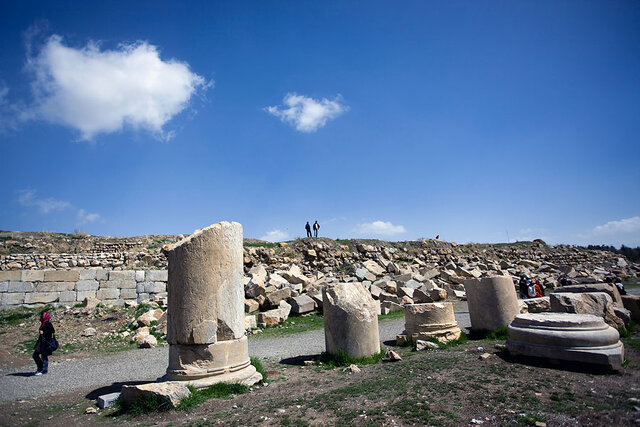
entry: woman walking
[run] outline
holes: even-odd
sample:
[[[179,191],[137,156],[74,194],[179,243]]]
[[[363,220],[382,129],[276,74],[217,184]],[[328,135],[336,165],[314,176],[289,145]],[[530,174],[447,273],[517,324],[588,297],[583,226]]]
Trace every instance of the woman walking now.
[[[39,336],[34,348],[33,358],[37,366],[36,376],[48,373],[48,357],[51,353],[49,346],[50,341],[52,340],[55,330],[50,321],[52,315],[46,311],[41,314],[41,324],[39,330]]]

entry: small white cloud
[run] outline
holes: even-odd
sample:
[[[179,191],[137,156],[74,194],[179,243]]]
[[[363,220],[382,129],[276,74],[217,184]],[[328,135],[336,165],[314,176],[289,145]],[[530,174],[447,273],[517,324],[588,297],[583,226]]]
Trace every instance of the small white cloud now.
[[[100,215],[96,213],[87,213],[84,209],[80,209],[78,212],[77,217],[77,225],[83,225],[85,224],[94,222],[100,219]]]
[[[171,119],[185,109],[193,95],[211,86],[204,78],[190,71],[188,64],[175,60],[161,60],[157,47],[141,41],[131,44],[121,44],[117,50],[101,50],[97,43],[89,43],[86,47],[77,49],[64,45],[60,36],[54,35],[49,38],[36,56],[28,58],[27,66],[35,75],[32,87],[36,103],[30,108],[33,117],[68,126],[79,131],[83,140],[91,140],[96,134],[120,131],[126,126],[148,130],[165,139],[170,138],[172,133],[165,133],[163,126]]]
[[[25,189],[23,190],[19,190],[20,195],[18,199],[19,204],[25,207],[38,207],[42,213],[46,214],[52,211],[63,210],[71,207],[71,203],[50,198],[42,199],[37,197],[35,190],[29,189]]]
[[[260,240],[263,240],[271,242],[283,241],[288,239],[289,237],[288,233],[284,231],[277,229],[270,231],[265,235],[260,238]]]
[[[370,223],[365,223],[357,225],[353,232],[363,235],[376,235],[389,236],[397,234],[405,233],[406,229],[401,225],[394,225],[390,222],[379,221],[375,221]]]
[[[337,117],[349,109],[347,106],[341,103],[342,99],[339,94],[333,101],[325,98],[318,100],[294,93],[288,93],[283,100],[283,107],[273,106],[266,107],[265,111],[279,118],[284,122],[294,126],[298,131],[308,133],[314,132],[321,127],[325,126],[327,121]]]
[[[603,235],[623,233],[631,233],[635,232],[640,231],[640,216],[634,216],[634,217],[623,219],[616,221],[610,221],[603,225],[596,226],[593,230],[593,234],[598,235]]]

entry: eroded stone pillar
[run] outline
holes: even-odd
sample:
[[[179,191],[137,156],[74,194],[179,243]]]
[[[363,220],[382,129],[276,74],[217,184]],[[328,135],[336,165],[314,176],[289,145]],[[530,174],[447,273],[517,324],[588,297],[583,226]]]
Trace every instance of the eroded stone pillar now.
[[[447,302],[441,303],[433,303],[411,304],[405,306],[405,330],[404,335],[411,337],[414,341],[419,340],[427,340],[435,338],[442,342],[446,342],[458,339],[461,335],[461,331],[458,327],[455,317],[452,303]]]
[[[163,249],[169,263],[168,280],[167,338],[170,345],[167,378],[173,380],[201,380],[197,385],[205,386],[210,383],[229,382],[255,383],[261,378],[250,364],[247,341],[244,329],[244,291],[242,282],[243,270],[243,247],[242,226],[238,223],[221,222],[196,231],[188,237]]]
[[[328,354],[337,355],[342,349],[350,356],[356,358],[369,357],[380,352],[380,345],[376,302],[361,283],[342,283],[323,287],[323,312],[326,350]]]
[[[464,285],[468,302],[469,314],[473,330],[485,330],[489,331],[508,326],[509,324],[519,312],[519,307],[514,284],[511,278],[506,276],[495,276],[479,279],[468,279],[464,281]]]

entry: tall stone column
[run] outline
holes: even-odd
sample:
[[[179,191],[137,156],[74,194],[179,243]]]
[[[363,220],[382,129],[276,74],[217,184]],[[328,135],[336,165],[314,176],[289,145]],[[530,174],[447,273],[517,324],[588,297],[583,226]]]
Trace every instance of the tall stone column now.
[[[244,291],[242,283],[243,269],[243,245],[242,226],[238,223],[221,222],[199,230],[183,240],[163,248],[169,264],[168,281],[167,338],[170,345],[167,378],[171,380],[188,380],[197,387],[220,382],[236,382],[251,384],[259,381],[261,377],[250,363],[244,327]]]
[[[509,324],[519,312],[519,308],[514,284],[511,278],[506,276],[494,276],[478,279],[468,279],[464,281],[464,285],[468,302],[469,313],[472,327],[475,330],[494,330],[498,328],[508,326]]]

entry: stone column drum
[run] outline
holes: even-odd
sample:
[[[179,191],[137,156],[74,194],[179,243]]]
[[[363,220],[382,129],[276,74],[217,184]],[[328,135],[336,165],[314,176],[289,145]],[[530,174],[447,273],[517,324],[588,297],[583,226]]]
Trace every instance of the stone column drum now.
[[[461,331],[458,327],[455,317],[452,303],[448,302],[442,303],[433,303],[411,304],[405,306],[405,330],[404,334],[414,340],[427,340],[435,338],[443,342],[453,341],[460,337]]]
[[[336,355],[343,349],[350,357],[359,358],[369,357],[380,352],[380,345],[376,302],[361,283],[341,283],[331,286],[324,286],[323,291],[323,306],[324,326],[326,350],[329,354]]]
[[[242,226],[238,223],[221,222],[196,231],[190,236],[176,243],[162,248],[169,262],[168,281],[167,340],[170,344],[169,361],[166,378],[172,380],[188,380],[197,387],[220,382],[235,382],[250,384],[260,381],[261,377],[250,363],[244,327],[244,291],[242,282],[243,270],[243,245]]]
[[[464,285],[466,293],[471,323],[473,330],[484,330],[489,331],[508,326],[510,323],[519,312],[519,307],[514,284],[511,278],[506,276],[495,276],[479,279],[468,279],[464,281]]]

